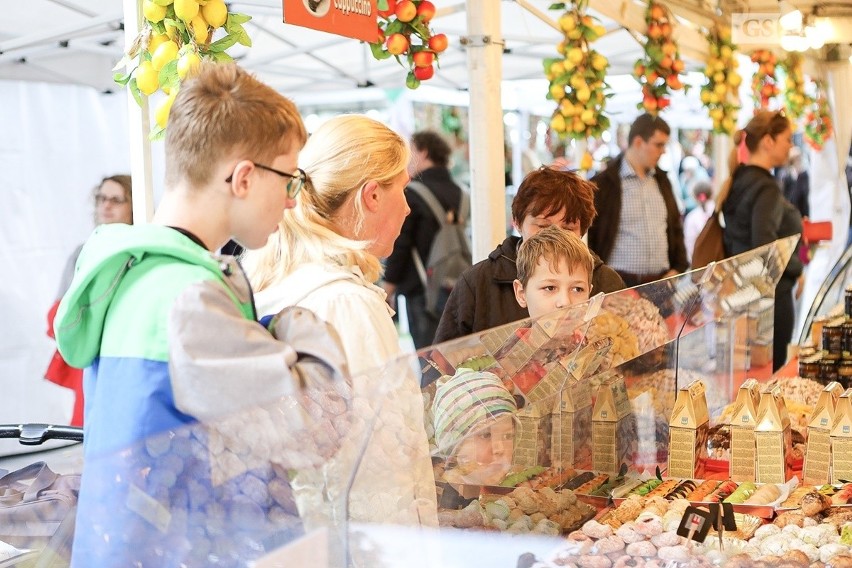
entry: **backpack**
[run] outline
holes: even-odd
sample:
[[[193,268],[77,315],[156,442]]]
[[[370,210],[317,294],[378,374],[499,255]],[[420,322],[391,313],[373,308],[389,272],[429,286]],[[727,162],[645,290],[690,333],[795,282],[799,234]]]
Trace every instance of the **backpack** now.
[[[456,282],[464,271],[472,265],[472,257],[465,232],[466,221],[469,211],[469,197],[466,191],[462,190],[458,214],[455,219],[451,213],[445,210],[429,188],[421,182],[411,181],[408,186],[420,196],[438,220],[439,228],[432,242],[426,262],[420,256],[416,248],[412,247],[412,257],[425,291],[425,304],[427,312],[436,317],[440,318],[447,300]]]

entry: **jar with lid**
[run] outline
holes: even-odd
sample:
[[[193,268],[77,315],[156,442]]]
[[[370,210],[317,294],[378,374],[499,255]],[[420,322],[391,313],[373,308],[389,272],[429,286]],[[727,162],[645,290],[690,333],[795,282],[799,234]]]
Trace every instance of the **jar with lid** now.
[[[843,333],[842,346],[843,356],[848,358],[852,358],[852,318],[849,318],[842,326]]]
[[[852,318],[852,285],[848,285],[845,290],[845,314],[848,318]]]
[[[809,379],[818,380],[820,376],[820,364],[822,356],[818,354],[813,356],[799,359],[799,377]]]
[[[838,380],[844,388],[848,388],[852,387],[852,358],[845,358],[840,361],[838,368]]]
[[[827,385],[830,381],[838,381],[839,377],[839,365],[840,359],[832,357],[823,357],[819,364],[819,382]]]
[[[836,319],[826,323],[822,330],[822,342],[823,348],[829,354],[838,357],[842,356],[844,332],[843,327],[844,319]]]

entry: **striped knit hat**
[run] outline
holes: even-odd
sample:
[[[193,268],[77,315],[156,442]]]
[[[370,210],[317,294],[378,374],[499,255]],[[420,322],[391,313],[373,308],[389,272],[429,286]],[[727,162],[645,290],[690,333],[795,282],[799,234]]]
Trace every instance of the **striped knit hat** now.
[[[432,407],[432,415],[435,432],[435,441],[439,455],[449,456],[463,439],[484,422],[504,414],[513,415],[517,410],[515,399],[502,383],[494,374],[462,368],[437,387]]]

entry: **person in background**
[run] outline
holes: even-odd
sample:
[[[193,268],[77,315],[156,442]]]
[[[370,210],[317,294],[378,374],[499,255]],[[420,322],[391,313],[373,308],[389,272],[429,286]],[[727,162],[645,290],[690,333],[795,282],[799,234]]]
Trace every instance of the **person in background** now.
[[[809,174],[806,168],[803,167],[803,158],[801,150],[795,146],[790,149],[790,153],[787,162],[787,167],[782,179],[782,189],[784,196],[799,212],[802,218],[809,217]]]
[[[390,254],[409,210],[405,194],[409,178],[410,151],[406,141],[383,124],[362,114],[339,115],[323,123],[310,137],[299,159],[308,179],[297,207],[286,212],[280,221],[278,233],[261,250],[245,255],[246,267],[255,288],[259,313],[272,314],[289,305],[309,308],[336,329],[342,341],[349,368],[359,391],[382,393],[382,368],[403,355],[384,290],[375,284],[381,276],[380,259]],[[405,375],[377,402],[379,415],[370,443],[351,490],[349,512],[351,519],[364,522],[384,522],[407,525],[437,525],[437,506],[419,386],[413,378]],[[320,485],[313,476],[298,478],[297,503],[321,502]]]
[[[683,224],[684,230],[684,242],[688,257],[691,261],[696,240],[714,211],[716,206],[712,193],[712,189],[709,181],[700,181],[693,185],[694,202],[698,205],[685,216]]]
[[[563,171],[549,167],[543,167],[530,173],[522,182],[512,203],[512,224],[520,236],[509,236],[485,259],[464,272],[451,293],[441,318],[435,338],[436,343],[446,341],[530,317],[529,311],[517,303],[513,285],[518,276],[516,263],[518,247],[526,240],[545,228],[554,225],[574,233],[579,237],[585,233],[596,216],[594,186],[573,172]],[[624,283],[615,271],[593,254],[594,264],[591,280],[593,293],[607,293],[623,289]]]
[[[94,191],[95,213],[95,225],[114,223],[123,223],[129,225],[133,223],[131,177],[127,175],[113,175],[103,179]],[[73,390],[75,397],[70,425],[80,427],[84,426],[83,370],[68,365],[57,348],[54,353],[48,368],[45,373],[45,378],[54,383]],[[70,287],[78,257],[83,247],[82,243],[72,253],[65,265],[57,292],[55,300],[48,313],[48,326],[47,333],[50,338],[55,338],[53,327],[55,317],[60,301]]]
[[[679,176],[679,182],[682,194],[684,209],[684,213],[687,214],[697,207],[698,203],[695,198],[695,184],[702,182],[708,182],[710,178],[707,172],[696,156],[688,155],[681,160],[681,172]]]
[[[732,171],[731,177],[720,192],[724,222],[724,244],[727,255],[736,255],[802,231],[802,218],[799,212],[784,196],[770,170],[786,163],[792,144],[792,130],[790,122],[782,111],[758,111],[742,131],[736,133],[734,139],[737,146],[743,145],[749,156]],[[787,346],[791,339],[795,317],[793,289],[802,273],[803,267],[799,256],[794,253],[776,285],[773,336],[773,371],[778,370],[786,361]],[[741,152],[743,148],[734,148],[734,153]],[[800,281],[798,290],[803,289]]]
[[[404,221],[399,236],[396,240],[391,254],[387,257],[382,285],[388,295],[392,308],[396,305],[395,296],[404,295],[409,328],[415,348],[419,349],[432,343],[438,323],[438,318],[427,310],[425,289],[412,256],[416,252],[425,267],[433,243],[440,226],[432,210],[417,192],[408,188],[404,195],[411,212]],[[411,139],[412,158],[409,170],[413,181],[423,184],[433,195],[448,214],[457,217],[461,202],[463,189],[454,181],[450,173],[449,165],[452,149],[441,135],[431,130],[414,133]]]
[[[100,226],[83,247],[71,287],[61,301],[55,326],[58,348],[71,365],[85,368],[86,417],[84,450],[85,468],[80,489],[71,565],[78,566],[185,566],[193,546],[156,547],[137,533],[154,529],[159,542],[187,542],[207,526],[194,521],[163,523],[140,522],[139,503],[157,503],[161,511],[184,511],[199,504],[186,501],[169,503],[168,492],[151,497],[152,485],[135,486],[129,479],[139,471],[139,447],[180,430],[214,428],[231,415],[288,400],[303,390],[344,384],[346,362],[333,330],[304,308],[278,313],[269,330],[258,324],[251,289],[236,259],[213,254],[232,237],[247,249],[262,247],[277,227],[285,209],[292,207],[305,179],[296,162],[308,134],[294,104],[232,63],[202,63],[195,76],[183,82],[171,108],[165,142],[165,191],[151,224],[131,226],[116,223]],[[200,445],[199,460],[214,451]],[[181,483],[196,483],[196,477],[186,473]],[[269,461],[288,459],[284,454],[268,456]],[[201,504],[216,497],[209,490]],[[149,459],[145,466],[166,466]],[[227,541],[231,535],[219,533],[216,538]],[[250,429],[239,435],[252,436]]]
[[[521,307],[527,309],[531,318],[537,318],[558,309],[588,301],[591,290],[591,275],[594,265],[593,256],[584,243],[574,233],[562,229],[554,224],[537,233],[522,243],[518,251],[517,264],[518,277],[513,284],[516,300]]]
[[[670,128],[662,119],[645,114],[635,120],[628,133],[628,149],[612,161],[605,170],[590,180],[599,188],[594,195],[598,217],[589,229],[588,240],[589,248],[619,273],[627,286],[632,287],[661,279],[686,270],[689,264],[683,238],[683,230],[679,209],[667,174],[656,165],[664,152],[670,135]]]

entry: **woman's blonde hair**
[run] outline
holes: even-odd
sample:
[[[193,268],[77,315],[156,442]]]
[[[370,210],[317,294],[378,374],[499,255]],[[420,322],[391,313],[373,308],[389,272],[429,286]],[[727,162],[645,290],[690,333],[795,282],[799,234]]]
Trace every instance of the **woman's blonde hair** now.
[[[368,281],[375,281],[382,275],[379,259],[367,251],[373,235],[362,234],[365,216],[359,195],[364,184],[372,180],[384,187],[406,170],[410,159],[410,151],[406,140],[381,123],[364,115],[339,115],[327,121],[312,134],[300,155],[299,162],[307,174],[308,180],[298,198],[297,207],[285,211],[277,233],[273,234],[264,248],[246,253],[246,265],[254,290],[260,291],[280,281],[302,264],[327,259],[343,265],[354,265],[359,267]],[[344,205],[350,201],[353,205],[354,215],[343,214]],[[351,228],[352,239],[341,234],[341,227]]]

